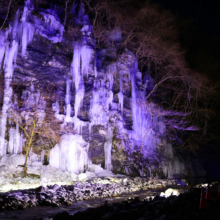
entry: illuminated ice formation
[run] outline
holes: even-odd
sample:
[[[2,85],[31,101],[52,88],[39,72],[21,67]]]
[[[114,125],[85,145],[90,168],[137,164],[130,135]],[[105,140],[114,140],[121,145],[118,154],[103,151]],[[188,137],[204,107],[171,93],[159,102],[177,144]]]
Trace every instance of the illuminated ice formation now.
[[[91,120],[90,126],[96,125],[100,125],[107,126],[107,124],[109,121],[109,112],[113,99],[113,93],[112,91],[105,88],[106,87],[102,87],[97,90],[93,90],[93,95],[90,104],[90,112],[89,110],[90,118],[90,122]]]
[[[173,148],[171,144],[169,143],[167,143],[165,150],[165,155],[167,160],[163,162],[163,166],[162,166],[164,174],[169,178],[173,178],[174,175],[178,175],[181,174],[186,173],[186,168],[184,164],[185,163],[182,163],[178,157],[174,155]]]
[[[65,122],[69,122],[71,120],[70,116],[71,118],[71,105],[70,100],[71,102],[71,96],[70,92],[71,82],[69,78],[67,78],[66,85],[66,98],[65,96],[66,111]],[[59,105],[58,108],[59,110]]]
[[[118,93],[119,105],[122,115],[123,113],[123,105],[124,101],[123,88],[123,76],[121,72],[120,73],[120,83],[119,81],[120,87],[120,92]]]
[[[22,56],[24,56],[26,52],[27,46],[32,40],[33,38],[34,32],[34,28],[32,24],[28,22],[27,21],[27,17],[29,13],[33,10],[33,6],[31,2],[31,0],[27,0],[25,3],[24,10],[21,19],[21,27],[18,26],[21,31],[22,29]],[[18,32],[17,29],[16,31]]]
[[[19,10],[15,16],[15,20],[12,27],[5,31],[1,31],[0,34],[1,38],[0,43],[0,64],[3,65],[4,70],[5,74],[5,84],[2,111],[1,119],[0,123],[1,127],[0,134],[0,157],[6,154],[7,148],[6,150],[7,143],[5,139],[8,111],[11,106],[11,99],[13,92],[11,85],[10,86],[12,79],[14,70],[14,66],[16,62],[18,48],[19,42],[21,42],[22,48],[22,57],[25,54],[28,43],[30,43],[33,37],[34,30],[31,24],[26,21],[28,13],[32,10],[32,5],[30,0],[26,0],[22,16],[20,21],[18,21],[19,15]],[[19,151],[16,146],[13,151],[15,152]],[[9,36],[13,37],[10,43]],[[12,144],[10,144],[10,150],[12,150]],[[10,143],[14,142],[11,139]],[[12,129],[10,132],[14,132]],[[21,35],[18,33],[22,33]]]
[[[78,113],[84,97],[85,90],[83,77],[85,74],[88,78],[88,72],[89,66],[93,52],[93,49],[90,47],[86,45],[81,45],[78,43],[75,44],[73,54],[74,54],[71,66],[71,70],[73,82],[75,85],[75,103],[74,105],[75,117],[77,117]]]
[[[14,39],[11,46],[12,47],[7,47],[6,49],[4,61],[5,79],[5,83],[4,94],[1,119],[0,147],[0,156],[2,156],[6,154],[6,147],[7,143],[5,139],[6,128],[7,122],[7,116],[8,118],[7,112],[11,105],[11,99],[13,91],[10,85],[12,80],[13,73],[14,67],[13,69],[14,62],[16,59],[18,44]]]
[[[145,92],[138,89],[137,84],[137,80],[141,80],[141,74],[137,68],[137,64],[135,64],[130,73],[132,92],[131,107],[132,105],[132,114],[133,128],[132,137],[136,142],[139,147],[143,144],[142,152],[144,156],[155,153],[157,145],[161,143],[161,137],[164,133],[166,129],[162,119],[161,115],[155,113],[156,106],[151,103],[147,103],[145,97]]]
[[[105,169],[109,171],[112,169],[111,156],[112,145],[113,133],[113,128],[112,130],[111,126],[109,126],[108,129],[106,137],[106,140],[104,148],[105,152]]]
[[[88,152],[89,144],[85,141],[83,140],[82,136],[75,134],[76,135],[70,134],[66,134],[61,137],[61,138],[60,142],[51,150],[50,155],[50,159],[49,164],[53,167],[59,168],[62,170],[77,174],[82,173],[84,172],[88,165]]]
[[[94,50],[94,39],[91,39],[91,33],[92,27],[90,23],[88,15],[85,14],[84,5],[73,6],[72,12],[76,18],[73,23],[81,27],[82,38],[73,43],[73,57],[66,82],[65,109],[65,114],[61,114],[59,103],[63,100],[57,100],[52,107],[56,118],[63,122],[62,127],[74,128],[75,135],[67,134],[61,137],[61,142],[51,150],[50,161],[50,165],[73,173],[79,173],[83,172],[89,163],[88,154],[89,144],[83,140],[81,134],[84,126],[88,126],[90,138],[92,137],[93,127],[99,125],[103,127],[103,135],[105,138],[104,150],[105,156],[105,169],[109,172],[112,168],[111,157],[113,138],[113,130],[119,130],[121,142],[128,140],[127,145],[123,143],[123,149],[131,156],[143,146],[141,153],[144,157],[153,158],[159,145],[165,146],[165,156],[170,159],[169,163],[165,163],[163,168],[164,174],[170,177],[185,170],[183,166],[171,151],[172,146],[167,145],[166,141],[162,139],[166,129],[162,116],[155,113],[155,105],[146,101],[146,91],[152,87],[152,80],[149,75],[142,79],[142,75],[138,69],[137,61],[131,68],[134,55],[125,54],[131,56],[126,62],[119,56],[118,62],[105,65],[101,70],[95,66],[102,62]],[[33,13],[31,13],[34,8],[30,0],[27,0],[22,13],[17,12],[13,23],[8,29],[0,31],[0,66],[4,69],[5,75],[5,82],[2,112],[0,119],[0,157],[8,153],[21,153],[24,140],[22,135],[19,131],[18,125],[13,123],[9,126],[8,133],[6,133],[7,123],[9,115],[8,110],[12,107],[13,93],[11,85],[16,60],[18,52],[25,59],[27,47],[32,40],[35,33],[49,40],[53,43],[62,42],[64,27],[57,15],[56,8],[44,9],[40,9],[41,18]],[[41,97],[40,91],[34,88],[33,82],[30,87],[22,93],[23,105],[21,115],[27,122],[30,118],[32,109],[36,109],[40,124],[44,119],[45,115],[46,102]],[[90,95],[90,103],[86,102],[88,121],[81,120],[81,113],[83,102],[85,98],[85,84],[84,80],[88,80],[91,86]],[[121,29],[115,28],[107,38],[111,41],[119,42],[121,39]],[[124,118],[130,115],[130,109],[132,118],[132,130],[126,130],[124,127]],[[129,95],[124,96],[129,89],[131,84],[131,90],[130,107],[128,103]],[[144,175],[142,169],[139,174]],[[7,142],[5,136],[9,137]],[[107,51],[104,56],[108,56]],[[79,9],[78,14],[75,12]],[[74,107],[72,104],[74,99]],[[149,169],[151,173],[151,167]]]
[[[20,125],[16,124],[16,128],[11,127],[9,130],[9,134],[8,149],[7,148],[8,153],[13,153],[18,154],[22,152],[22,148],[24,144],[23,133],[20,133],[19,130],[19,126]]]
[[[43,19],[39,19],[38,17],[34,16],[33,18],[36,30],[36,34],[38,34],[46,38],[54,43],[57,43],[62,41],[62,39],[64,31],[64,27],[61,23],[60,20],[57,15],[56,8],[56,6],[53,10],[52,8],[42,11],[44,12],[40,12],[41,16],[42,14]]]
[[[26,124],[31,115],[38,118],[38,126],[41,126],[44,120],[46,114],[45,111],[46,106],[46,102],[42,97],[39,89],[35,89],[34,86],[33,82],[31,82],[31,86],[28,89],[23,91],[22,94],[21,99],[23,99],[23,105],[22,107],[23,111],[21,112],[21,116],[26,120]]]

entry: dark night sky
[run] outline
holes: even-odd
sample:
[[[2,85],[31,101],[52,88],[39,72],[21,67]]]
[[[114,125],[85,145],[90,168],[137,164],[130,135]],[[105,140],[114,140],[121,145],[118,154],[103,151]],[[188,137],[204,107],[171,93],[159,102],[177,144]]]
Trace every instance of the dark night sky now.
[[[192,24],[196,30],[204,34],[205,35],[210,36],[219,35],[220,33],[220,1],[218,0],[183,0],[179,1],[169,0],[163,1],[165,0],[156,0],[156,3],[157,2],[164,6],[165,8],[170,9],[181,18],[186,19],[192,19]]]
[[[220,0],[164,0],[156,0],[155,2],[159,3],[165,8],[170,10],[176,15],[178,19],[177,23],[179,28],[179,35],[180,39],[183,49],[187,51],[186,55],[186,59],[192,68],[198,71],[207,75],[211,79],[215,81],[220,81]]]

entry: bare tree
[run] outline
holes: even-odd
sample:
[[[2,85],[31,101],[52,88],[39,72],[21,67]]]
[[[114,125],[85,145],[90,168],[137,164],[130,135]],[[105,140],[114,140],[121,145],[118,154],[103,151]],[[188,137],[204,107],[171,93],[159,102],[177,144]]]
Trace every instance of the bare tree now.
[[[49,117],[45,117],[41,118],[40,116],[41,112],[39,112],[36,108],[33,112],[33,110],[25,114],[28,114],[28,118],[24,118],[26,117],[18,111],[15,111],[15,109],[10,109],[10,115],[9,120],[13,122],[18,125],[20,129],[23,133],[26,140],[24,145],[23,150],[25,153],[24,173],[24,177],[28,175],[27,170],[27,162],[30,150],[36,143],[40,141],[42,145],[43,144],[49,144],[51,148],[57,143],[59,142],[60,136],[58,132],[56,131],[52,125],[54,123],[53,118],[53,117],[49,115],[53,115],[53,112],[46,112],[48,116]]]
[[[213,116],[213,112],[210,107],[211,101],[209,97],[216,93],[210,82],[206,76],[189,69],[184,57],[185,53],[181,49],[178,39],[178,30],[175,22],[176,18],[170,12],[163,9],[159,6],[148,1],[143,1],[139,2],[132,0],[122,1],[124,0],[115,1],[105,0],[91,1],[85,0],[89,10],[92,19],[93,31],[94,36],[97,40],[97,44],[101,46],[104,45],[115,47],[119,54],[127,48],[133,52],[138,57],[139,67],[142,71],[146,70],[153,78],[155,84],[153,88],[146,96],[146,103],[153,99],[157,101],[157,105],[162,107],[158,116],[163,115],[167,128],[167,135],[176,145],[185,146],[195,149],[195,145],[202,139],[201,135],[205,138],[209,118]],[[114,38],[111,34],[117,34],[122,37]]]
[[[11,0],[7,1],[3,0],[0,0],[0,10],[1,16],[3,19],[2,23],[0,25],[0,30],[4,29],[5,25],[8,23],[6,22],[13,20],[13,18],[15,14],[19,8],[21,3],[25,2],[23,1],[25,0]]]

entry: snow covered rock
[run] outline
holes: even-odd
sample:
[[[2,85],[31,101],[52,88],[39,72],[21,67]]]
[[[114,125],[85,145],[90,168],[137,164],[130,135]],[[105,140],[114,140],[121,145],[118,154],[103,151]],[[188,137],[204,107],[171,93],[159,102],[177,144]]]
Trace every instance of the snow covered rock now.
[[[81,181],[86,180],[88,178],[86,173],[82,173],[78,175],[78,180]]]
[[[168,189],[164,192],[161,192],[160,196],[163,197],[168,197],[172,195],[177,196],[181,193],[180,192],[178,189],[174,189],[170,188]]]

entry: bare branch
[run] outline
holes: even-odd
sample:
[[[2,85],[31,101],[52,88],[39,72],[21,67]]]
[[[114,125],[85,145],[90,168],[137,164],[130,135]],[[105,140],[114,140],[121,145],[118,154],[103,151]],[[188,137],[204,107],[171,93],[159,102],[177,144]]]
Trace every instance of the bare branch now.
[[[2,25],[0,28],[1,31],[4,26],[8,18],[9,13],[12,1],[13,0],[10,0],[9,3],[6,16]]]

